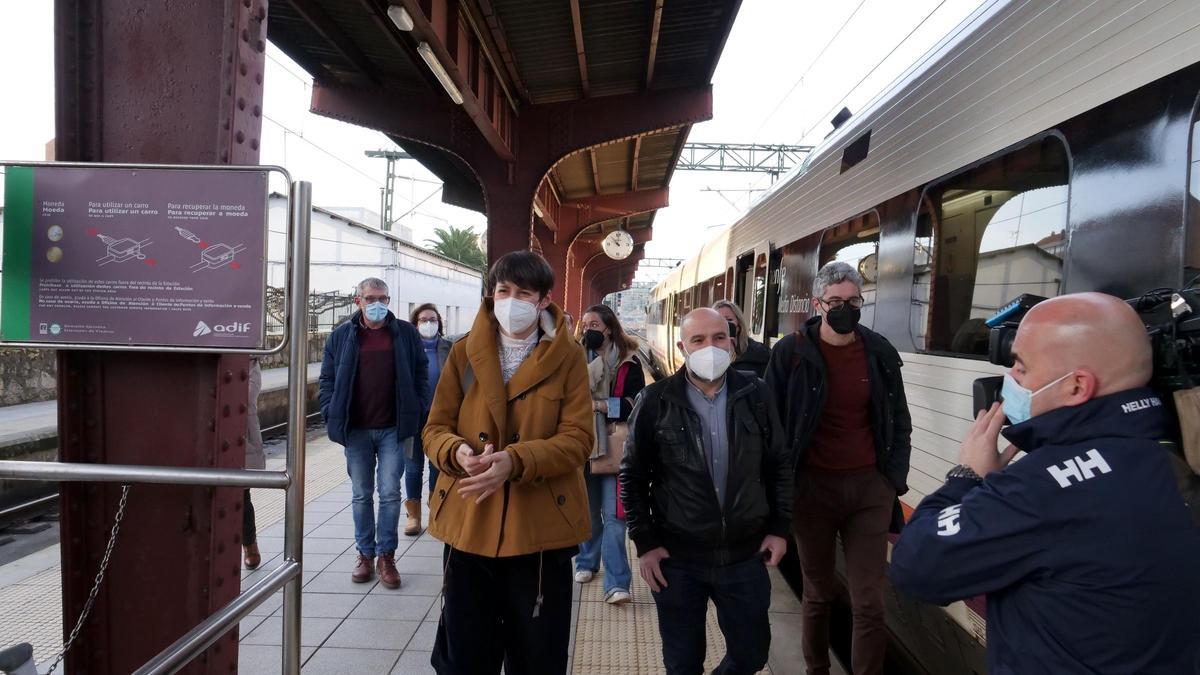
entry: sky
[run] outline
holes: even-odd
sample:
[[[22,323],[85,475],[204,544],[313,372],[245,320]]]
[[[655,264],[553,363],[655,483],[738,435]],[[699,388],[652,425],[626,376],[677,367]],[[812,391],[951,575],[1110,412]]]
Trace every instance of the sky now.
[[[815,144],[830,130],[829,120],[843,106],[859,110],[985,0],[744,0],[714,77],[714,119],[693,127],[689,141],[738,143]],[[363,207],[379,213],[386,161],[364,157],[365,150],[397,149],[383,134],[308,113],[311,78],[277,49],[269,45],[264,94],[261,163],[282,165],[297,179],[312,181],[315,205],[330,207]],[[54,135],[53,2],[0,2],[0,90],[11,94],[0,108],[0,160],[44,160],[45,144]],[[671,205],[656,215],[653,241],[646,245],[647,258],[689,258],[722,226],[732,224],[771,180],[767,174],[676,171],[671,186]],[[437,177],[412,160],[397,162],[397,172],[413,180],[396,180],[395,216],[409,212],[399,223],[413,229],[413,240],[420,244],[433,236],[433,229],[447,224],[484,230],[483,215],[441,203]],[[656,280],[666,270],[642,268],[637,280]]]

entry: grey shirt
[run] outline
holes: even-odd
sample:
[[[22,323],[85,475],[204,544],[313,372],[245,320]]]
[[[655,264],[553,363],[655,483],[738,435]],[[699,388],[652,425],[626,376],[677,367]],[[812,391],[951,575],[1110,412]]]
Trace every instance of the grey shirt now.
[[[689,379],[687,393],[689,403],[701,420],[700,439],[719,503],[723,507],[725,503],[726,488],[729,466],[729,438],[727,426],[727,383],[723,383],[711,400],[697,387]]]

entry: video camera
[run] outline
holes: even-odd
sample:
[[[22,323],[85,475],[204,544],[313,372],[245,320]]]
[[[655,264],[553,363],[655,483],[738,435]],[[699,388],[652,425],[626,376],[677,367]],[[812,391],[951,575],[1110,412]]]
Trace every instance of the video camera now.
[[[1171,401],[1173,392],[1200,385],[1200,289],[1176,289],[1159,288],[1125,301],[1139,314],[1152,344],[1154,369],[1151,386],[1159,392],[1165,402]],[[990,328],[988,358],[991,363],[1007,367],[1013,366],[1012,346],[1021,321],[1029,310],[1047,298],[1024,293],[1006,305],[984,323]],[[973,389],[975,415],[987,409],[1000,398],[1003,376],[976,379]]]

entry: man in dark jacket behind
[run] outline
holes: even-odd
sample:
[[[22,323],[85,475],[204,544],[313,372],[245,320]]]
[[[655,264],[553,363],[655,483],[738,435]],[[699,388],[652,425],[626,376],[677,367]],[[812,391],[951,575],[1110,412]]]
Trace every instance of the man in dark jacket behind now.
[[[758,378],[729,369],[732,350],[726,321],[715,311],[704,307],[688,314],[682,322],[680,348],[687,357],[687,365],[672,376],[644,388],[631,414],[629,435],[619,477],[629,534],[638,552],[641,576],[653,592],[658,611],[664,662],[669,675],[701,673],[705,656],[705,619],[708,601],[713,600],[728,649],[715,673],[725,675],[757,673],[766,664],[770,642],[769,614],[770,582],[765,566],[776,566],[784,554],[792,510],[792,467],[766,387]]]
[[[888,532],[898,496],[907,490],[911,424],[900,371],[900,356],[887,340],[859,323],[862,277],[845,262],[831,262],[820,269],[814,282],[813,295],[820,315],[808,321],[799,332],[782,338],[773,349],[766,380],[773,393],[780,418],[787,421],[786,436],[794,454],[797,472],[795,532],[804,580],[802,645],[809,675],[826,675],[829,671],[829,621],[836,595],[836,543],[839,536],[844,550],[853,621],[851,660],[854,675],[880,675],[888,642],[884,613],[884,589]]]
[[[352,508],[358,557],[351,579],[356,582],[368,582],[377,568],[381,584],[398,589],[401,579],[395,567],[394,553],[397,546],[405,445],[421,432],[420,421],[430,398],[426,376],[427,361],[416,330],[411,323],[397,319],[388,308],[390,300],[385,281],[370,277],[360,283],[354,300],[360,310],[331,333],[326,343],[319,382],[320,405],[330,439],[344,446],[353,495]],[[379,511],[377,524],[373,502],[376,471],[378,475]]]
[[[890,577],[897,588],[921,600],[942,604],[983,594],[987,596],[988,671],[993,675],[1175,673],[1200,673],[1200,504],[1188,505],[1177,486],[1197,480],[1177,453],[1170,416],[1158,395],[1146,386],[1152,375],[1152,349],[1139,317],[1128,305],[1109,295],[1082,292],[1039,303],[1022,321],[1012,348],[1016,362],[1005,379],[1003,404],[981,413],[960,446],[960,464],[949,471],[945,485],[921,501],[893,550]],[[1013,424],[1002,433],[1012,444],[998,454],[998,436],[1006,416]],[[1010,465],[1018,447],[1030,454]]]

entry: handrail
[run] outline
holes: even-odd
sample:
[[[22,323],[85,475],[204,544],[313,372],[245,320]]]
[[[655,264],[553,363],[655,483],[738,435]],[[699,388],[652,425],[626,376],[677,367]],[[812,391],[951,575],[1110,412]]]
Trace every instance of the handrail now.
[[[290,314],[294,320],[289,355],[290,360],[289,381],[290,422],[287,435],[287,466],[293,481],[285,493],[284,559],[301,561],[303,552],[307,387],[307,369],[294,366],[307,362],[307,342],[305,335],[307,320],[309,285],[309,236],[311,212],[311,183],[297,182],[292,185],[290,218],[298,226],[293,228],[293,275],[291,279],[292,294],[288,299],[292,306]],[[301,625],[302,581],[299,575],[285,585],[283,603],[282,671],[284,675],[299,675],[301,668]]]
[[[292,560],[288,560],[205,620],[134,672],[134,675],[164,675],[173,674],[187,665],[191,660],[210,647],[246,616],[288,582],[301,577],[301,564]]]
[[[70,482],[97,482],[196,485],[219,487],[272,488],[285,490],[285,512],[284,563],[135,671],[139,675],[164,675],[177,672],[215,643],[253,609],[282,586],[284,590],[283,617],[283,674],[300,675],[301,600],[307,389],[307,314],[309,246],[311,213],[311,183],[298,181],[292,183],[288,229],[289,287],[286,291],[290,311],[285,312],[286,344],[289,349],[288,384],[290,410],[285,471],[52,462],[0,461],[0,478]]]
[[[47,461],[23,461],[11,460],[0,462],[0,478],[19,480],[39,480],[65,482],[102,482],[146,484],[195,485],[219,487],[263,488],[286,489],[292,482],[288,472],[241,469],[226,469],[140,465],[105,464]]]

